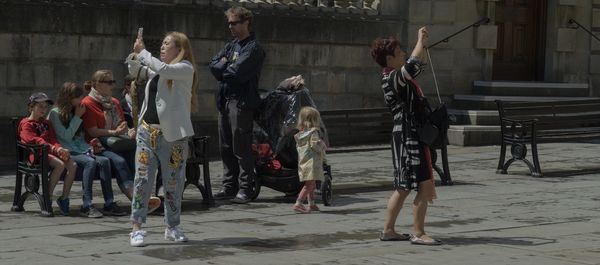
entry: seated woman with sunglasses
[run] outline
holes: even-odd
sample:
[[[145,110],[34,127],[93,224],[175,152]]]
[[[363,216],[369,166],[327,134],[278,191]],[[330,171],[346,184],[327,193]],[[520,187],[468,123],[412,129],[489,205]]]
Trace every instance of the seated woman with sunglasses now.
[[[90,93],[82,100],[82,104],[87,108],[82,117],[84,127],[86,134],[86,140],[90,141],[94,138],[104,138],[112,136],[124,136],[134,140],[135,136],[135,129],[129,129],[124,118],[123,110],[118,99],[112,97],[112,91],[116,83],[111,70],[98,70],[92,76],[92,80],[85,82],[85,87]],[[131,200],[133,195],[133,172],[135,164],[135,144],[131,150],[111,150],[109,146],[103,146],[110,152],[103,152],[103,155],[107,157],[111,162],[113,172],[117,172],[118,177],[117,181],[122,192]],[[151,199],[151,209],[156,209],[160,204],[160,199],[156,197]]]

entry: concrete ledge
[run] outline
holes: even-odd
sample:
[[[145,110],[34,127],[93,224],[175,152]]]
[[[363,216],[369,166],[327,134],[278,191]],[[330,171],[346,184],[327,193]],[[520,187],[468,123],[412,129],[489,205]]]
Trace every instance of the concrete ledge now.
[[[465,125],[451,125],[448,131],[448,137],[450,145],[467,146],[473,146],[496,145],[500,144],[500,126],[487,126]]]

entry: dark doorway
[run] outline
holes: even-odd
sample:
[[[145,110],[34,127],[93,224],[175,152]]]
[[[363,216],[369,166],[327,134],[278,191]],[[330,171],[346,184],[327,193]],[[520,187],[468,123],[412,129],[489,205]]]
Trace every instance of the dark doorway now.
[[[493,80],[511,80],[534,81],[543,79],[544,63],[546,13],[547,7],[547,0],[504,0],[496,2],[495,20],[498,27],[498,44],[494,54],[493,75]]]

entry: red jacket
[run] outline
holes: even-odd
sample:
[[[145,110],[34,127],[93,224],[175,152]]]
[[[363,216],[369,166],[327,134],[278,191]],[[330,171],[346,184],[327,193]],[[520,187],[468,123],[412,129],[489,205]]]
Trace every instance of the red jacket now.
[[[49,154],[59,156],[57,152],[61,146],[58,142],[53,128],[50,122],[46,119],[40,120],[32,120],[27,117],[21,120],[18,127],[19,137],[20,135],[21,142],[28,144],[44,144],[49,146]]]

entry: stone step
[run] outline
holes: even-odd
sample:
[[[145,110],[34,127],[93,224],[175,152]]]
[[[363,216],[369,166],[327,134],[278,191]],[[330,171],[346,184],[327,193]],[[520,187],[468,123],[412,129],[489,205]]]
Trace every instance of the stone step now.
[[[448,131],[448,136],[449,144],[453,145],[462,146],[473,146],[496,145],[500,145],[500,126],[492,126],[470,125],[451,125]]]
[[[448,109],[448,113],[450,117],[450,121],[452,125],[499,125],[499,119],[497,110],[472,110],[452,109]]]
[[[473,110],[497,110],[495,100],[511,101],[520,102],[536,102],[551,101],[574,100],[600,99],[599,97],[547,97],[525,96],[501,96],[479,95],[468,95],[458,94],[453,96],[454,98],[451,107],[456,109]]]
[[[508,96],[532,96],[545,97],[549,96],[556,97],[585,97],[589,95],[589,84],[585,83],[560,83],[538,82],[519,82],[497,81],[474,81],[473,86],[473,94],[485,95]]]

